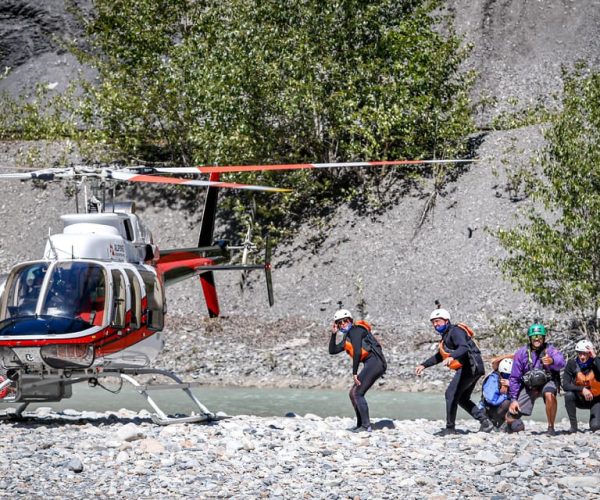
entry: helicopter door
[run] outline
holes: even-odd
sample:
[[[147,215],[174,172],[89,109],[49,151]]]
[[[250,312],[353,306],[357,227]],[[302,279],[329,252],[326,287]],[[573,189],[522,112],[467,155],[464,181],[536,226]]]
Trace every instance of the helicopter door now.
[[[111,270],[113,285],[113,312],[111,325],[116,328],[125,328],[126,298],[126,292],[127,288],[126,283],[127,278],[120,270]]]
[[[130,314],[126,319],[128,323],[128,327],[135,330],[141,328],[142,304],[142,286],[140,278],[131,270],[127,269],[125,272],[129,281],[130,286],[129,290],[130,302],[131,305]]]

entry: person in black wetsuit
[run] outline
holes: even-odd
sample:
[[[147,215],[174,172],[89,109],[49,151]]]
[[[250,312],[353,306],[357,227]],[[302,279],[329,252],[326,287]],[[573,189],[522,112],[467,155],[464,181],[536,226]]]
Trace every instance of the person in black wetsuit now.
[[[600,357],[596,356],[593,344],[587,340],[582,340],[575,345],[576,357],[568,360],[563,374],[562,385],[565,392],[564,398],[565,406],[570,422],[570,428],[568,432],[573,433],[578,432],[577,409],[590,409],[589,427],[591,431],[600,431]]]
[[[365,395],[369,388],[385,373],[387,366],[380,344],[370,332],[370,325],[366,322],[361,320],[354,322],[352,315],[348,310],[340,309],[335,314],[329,346],[329,353],[333,355],[345,351],[352,357],[352,365],[353,385],[349,393],[350,399],[356,414],[356,427],[351,429],[355,432],[372,432],[369,415],[369,410]],[[336,335],[339,331],[343,335],[340,342],[336,344]],[[358,373],[359,363],[363,362],[363,369]]]
[[[438,352],[416,367],[415,372],[417,376],[421,375],[426,368],[440,363],[456,371],[445,392],[446,406],[446,428],[435,434],[442,436],[456,433],[455,423],[458,405],[481,423],[479,431],[490,432],[494,429],[493,424],[481,409],[471,400],[471,396],[477,382],[484,373],[484,366],[480,351],[468,334],[466,330],[450,322],[450,314],[439,306],[431,313],[430,318],[433,327],[442,336]]]

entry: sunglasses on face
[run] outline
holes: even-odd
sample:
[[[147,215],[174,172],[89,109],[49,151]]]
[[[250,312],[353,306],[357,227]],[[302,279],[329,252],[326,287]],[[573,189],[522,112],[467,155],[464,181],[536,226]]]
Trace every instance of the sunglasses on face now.
[[[535,335],[537,336],[532,336],[530,337],[532,341],[543,340],[543,336],[541,335]]]
[[[342,320],[339,320],[335,322],[336,326],[340,327],[341,326],[347,322],[349,320],[345,319],[340,319]]]

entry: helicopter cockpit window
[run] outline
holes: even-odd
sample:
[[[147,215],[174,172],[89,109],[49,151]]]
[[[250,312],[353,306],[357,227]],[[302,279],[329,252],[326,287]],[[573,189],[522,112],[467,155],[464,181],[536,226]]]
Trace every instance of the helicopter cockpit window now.
[[[113,270],[112,273],[114,302],[113,311],[113,316],[112,325],[119,328],[123,328],[125,325],[126,299],[126,285],[123,274],[117,270]]]
[[[130,324],[132,328],[139,328],[141,325],[141,306],[142,294],[140,281],[134,272],[130,270],[125,270],[130,284],[130,295],[131,309]]]
[[[9,288],[7,291],[7,309],[3,315],[2,319],[9,317],[22,317],[33,316],[36,312],[38,302],[48,267],[48,263],[36,263],[22,267],[14,272],[7,282]]]
[[[163,298],[162,287],[157,277],[152,273],[145,271],[140,271],[146,289],[148,318],[147,321],[148,327],[152,329],[161,330],[164,325],[164,318],[165,306]]]
[[[94,325],[101,325],[104,320],[106,285],[105,273],[102,267],[92,263],[68,261],[70,262],[60,262],[53,268],[48,285],[48,291],[41,311],[41,315],[57,316],[69,318],[77,318]]]

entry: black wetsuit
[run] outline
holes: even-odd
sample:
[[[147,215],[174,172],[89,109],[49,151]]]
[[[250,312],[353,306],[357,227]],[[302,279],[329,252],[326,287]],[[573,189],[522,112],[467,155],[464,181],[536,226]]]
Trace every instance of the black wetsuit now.
[[[372,334],[368,332],[365,328],[358,326],[353,326],[348,333],[344,335],[340,343],[336,344],[336,334],[332,333],[329,345],[329,353],[333,355],[344,351],[347,339],[352,345],[353,350],[352,369],[352,374],[356,376],[360,364],[361,350],[363,348],[369,352],[368,356],[363,360],[363,368],[358,375],[360,385],[354,384],[349,393],[350,399],[354,408],[357,420],[357,427],[363,427],[367,428],[370,424],[369,411],[365,395],[368,390],[384,373],[387,366],[381,347]]]
[[[463,329],[455,325],[450,324],[448,328],[441,338],[444,343],[444,350],[464,366],[457,370],[445,393],[446,405],[446,428],[454,429],[458,405],[466,411],[474,418],[482,422],[487,419],[485,413],[471,400],[471,396],[477,382],[484,373],[483,361],[479,349]],[[427,368],[443,361],[442,355],[438,352],[434,355],[421,364]]]
[[[582,371],[579,366],[576,359],[575,358],[568,360],[563,374],[562,385],[565,392],[564,396],[565,406],[570,422],[571,428],[577,429],[577,419],[576,412],[577,408],[590,410],[590,417],[589,424],[592,431],[600,430],[600,396],[595,396],[591,401],[586,401],[582,394],[583,386],[575,383],[578,372]],[[596,380],[600,382],[600,359],[597,355],[594,359],[591,368],[582,372],[586,375],[593,369]]]

